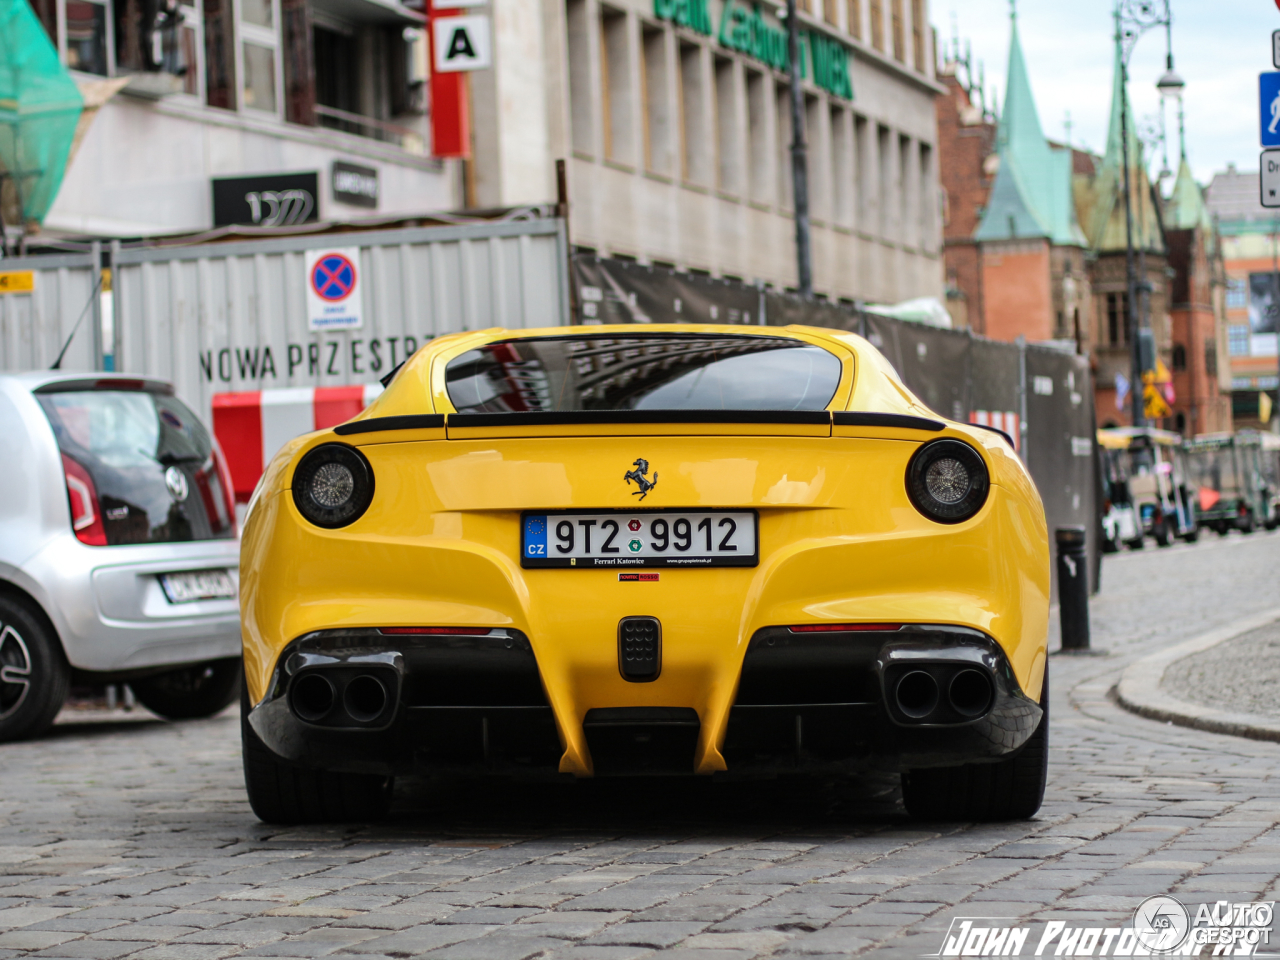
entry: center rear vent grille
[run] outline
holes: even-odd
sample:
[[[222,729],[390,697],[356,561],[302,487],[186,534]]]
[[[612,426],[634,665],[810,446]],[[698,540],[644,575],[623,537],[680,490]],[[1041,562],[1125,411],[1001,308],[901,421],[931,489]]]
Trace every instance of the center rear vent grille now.
[[[624,617],[619,623],[618,632],[619,668],[624,679],[635,682],[651,681],[657,678],[661,669],[661,626],[657,618],[645,616]]]

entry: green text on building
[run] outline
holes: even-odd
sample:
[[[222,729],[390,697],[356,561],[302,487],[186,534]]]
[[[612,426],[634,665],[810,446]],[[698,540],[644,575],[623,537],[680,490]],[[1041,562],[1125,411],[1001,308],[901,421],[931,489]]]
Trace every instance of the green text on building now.
[[[788,36],[785,30],[766,21],[758,4],[753,4],[749,10],[734,0],[726,0],[717,39],[723,47],[741,52],[784,73],[789,70]],[[853,99],[853,92],[849,63],[849,49],[838,41],[823,34],[804,30],[799,33],[801,78],[807,78],[809,62],[812,61],[814,81],[816,85],[837,97]]]
[[[687,27],[701,34],[708,35],[712,34],[712,23],[707,0],[654,0],[654,16],[660,19],[670,21],[680,26]]]

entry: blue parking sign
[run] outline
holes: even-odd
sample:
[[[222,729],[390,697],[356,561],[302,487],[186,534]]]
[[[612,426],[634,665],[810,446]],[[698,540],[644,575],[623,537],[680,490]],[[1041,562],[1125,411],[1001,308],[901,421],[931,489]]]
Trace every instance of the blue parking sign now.
[[[1280,146],[1280,72],[1264,72],[1259,75],[1260,137],[1261,145],[1265,147]]]

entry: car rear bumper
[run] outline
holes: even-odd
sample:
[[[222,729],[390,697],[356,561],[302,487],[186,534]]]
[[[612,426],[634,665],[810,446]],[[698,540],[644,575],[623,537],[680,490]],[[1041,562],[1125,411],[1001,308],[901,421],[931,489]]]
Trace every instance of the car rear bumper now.
[[[237,597],[170,604],[161,587],[159,575],[186,571],[225,570],[238,581],[239,543],[235,540],[100,547],[84,546],[69,533],[56,539],[23,566],[21,584],[42,604],[55,625],[71,666],[84,671],[126,674],[161,666],[240,656],[241,648],[240,616]]]
[[[583,716],[559,716],[546,698],[531,644],[520,631],[497,629],[473,636],[385,636],[373,629],[316,631],[290,643],[277,662],[266,694],[249,715],[249,722],[265,744],[284,760],[322,769],[383,774],[461,768],[555,776],[562,769],[582,775],[580,767],[565,762],[567,740],[586,740],[594,775],[694,774],[702,724],[714,721],[691,707],[618,705],[588,709]],[[761,629],[751,640],[719,750],[727,767],[722,776],[923,767],[999,759],[1019,749],[1039,724],[1042,708],[1023,693],[1000,646],[976,629],[911,625],[885,630],[799,634],[784,626]],[[901,685],[910,678],[925,694],[904,705]],[[979,692],[952,701],[960,676]],[[577,725],[577,738],[565,737],[564,726]],[[927,706],[931,688],[938,705]]]

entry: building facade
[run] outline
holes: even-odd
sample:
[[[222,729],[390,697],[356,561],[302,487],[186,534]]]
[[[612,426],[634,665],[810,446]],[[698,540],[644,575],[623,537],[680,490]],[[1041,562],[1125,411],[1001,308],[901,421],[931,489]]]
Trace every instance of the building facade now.
[[[940,69],[949,94],[939,100],[939,142],[946,194],[945,260],[949,302],[960,304],[972,330],[996,339],[1054,343],[1088,356],[1094,376],[1096,416],[1100,425],[1128,424],[1133,389],[1128,295],[1125,199],[1125,145],[1122,141],[1121,104],[1125,102],[1117,43],[1107,147],[1102,157],[1047,140],[1041,130],[1014,18],[1004,109],[998,119],[974,105],[974,93],[954,59]],[[1225,355],[1221,252],[1202,192],[1183,157],[1172,194],[1166,201],[1148,178],[1141,145],[1130,122],[1127,133],[1128,173],[1140,336],[1151,338],[1154,384],[1168,410],[1156,423],[1189,435],[1231,429],[1231,410],[1218,358]]]
[[[214,202],[213,181],[242,178],[239,196],[254,195],[241,219],[264,226],[376,216],[391,217],[457,207],[459,172],[431,157],[426,115],[427,56],[424,13],[392,0],[192,0],[191,4],[113,0],[31,0],[32,6],[86,101],[85,117],[60,192],[43,225],[46,235],[135,237],[203,231],[225,222]],[[302,190],[310,200],[294,195],[280,202],[284,189]]]
[[[1230,165],[1226,171],[1215,176],[1208,189],[1207,208],[1220,233],[1225,276],[1224,293],[1227,323],[1226,340],[1233,411],[1238,425],[1270,428],[1274,415],[1266,425],[1260,420],[1261,396],[1268,393],[1274,403],[1280,376],[1280,359],[1277,355],[1277,314],[1280,310],[1280,220],[1276,210],[1261,207],[1258,171],[1239,171]]]
[[[506,207],[554,195],[556,158],[567,158],[573,244],[598,253],[786,288],[796,284],[790,153],[790,103],[784,23],[775,4],[722,0],[510,0],[495,7],[494,69],[470,77],[476,146],[468,181],[474,205]],[[895,301],[942,293],[934,98],[942,89],[933,77],[933,46],[926,0],[802,0],[800,6],[815,292],[832,299]]]

